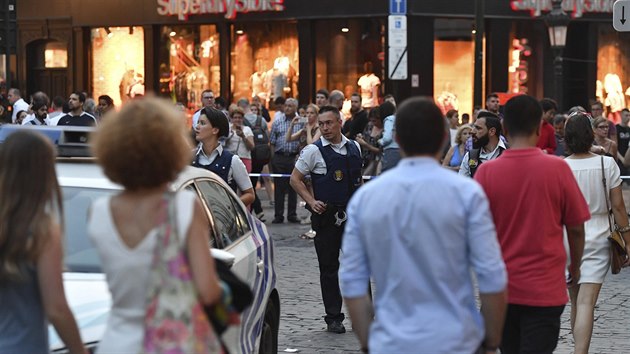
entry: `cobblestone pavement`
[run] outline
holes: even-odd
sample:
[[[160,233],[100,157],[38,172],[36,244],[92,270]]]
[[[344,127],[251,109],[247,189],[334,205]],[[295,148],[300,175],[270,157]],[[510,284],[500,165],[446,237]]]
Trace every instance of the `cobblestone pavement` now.
[[[281,317],[278,352],[296,352],[290,350],[296,350],[300,353],[360,353],[357,339],[352,332],[350,322],[347,318],[344,323],[348,332],[344,334],[334,334],[326,332],[323,317],[324,313],[319,284],[319,274],[313,240],[300,239],[299,235],[309,230],[309,225],[291,224],[286,222],[282,224],[271,224],[273,209],[268,202],[264,201],[267,226],[274,239],[276,251],[276,264],[279,282],[278,287],[281,299]],[[624,269],[620,275],[608,275],[602,289],[595,312],[595,322],[590,353],[623,353],[630,352],[630,307],[628,301],[630,297],[630,269]],[[567,306],[562,317],[560,339],[556,353],[572,353],[573,344],[569,319],[570,305]],[[627,207],[630,202],[630,189],[625,189],[624,194]],[[298,207],[298,216],[306,217],[309,213],[303,208]]]

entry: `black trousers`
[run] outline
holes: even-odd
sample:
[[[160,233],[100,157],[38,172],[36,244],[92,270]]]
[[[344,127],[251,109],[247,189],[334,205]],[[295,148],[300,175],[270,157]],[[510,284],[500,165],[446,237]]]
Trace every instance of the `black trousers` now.
[[[259,177],[250,177],[251,182],[255,193],[255,199],[252,205],[252,207],[256,215],[262,212],[263,212],[261,202],[258,196],[256,191],[256,187]],[[258,160],[253,160],[252,158],[252,173],[260,173],[262,170],[264,166],[265,165]]]
[[[275,204],[275,218],[284,219],[284,204],[285,195],[288,195],[288,199],[287,218],[296,218],[297,216],[296,210],[297,206],[297,194],[290,185],[288,176],[279,178],[277,176],[274,180],[275,192],[274,190]],[[288,174],[292,173],[295,163],[295,155],[286,156],[286,155],[275,154],[272,160],[272,173]]]
[[[509,304],[505,321],[502,341],[500,349],[503,354],[540,354],[553,353],[557,345],[560,328],[560,318],[565,306],[545,307],[539,307]]]
[[[320,284],[326,315],[324,319],[329,324],[334,321],[343,321],[345,317],[341,311],[342,307],[342,298],[339,285],[338,273],[340,264],[339,257],[345,223],[339,226],[335,226],[335,216],[336,210],[329,205],[329,209],[323,214],[319,214],[313,213],[311,217],[312,227],[316,234],[314,239],[314,243],[318,259],[320,274]]]

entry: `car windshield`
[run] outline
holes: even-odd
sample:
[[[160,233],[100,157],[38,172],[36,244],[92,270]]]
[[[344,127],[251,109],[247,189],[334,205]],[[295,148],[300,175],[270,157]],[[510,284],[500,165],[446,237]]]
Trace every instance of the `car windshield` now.
[[[111,195],[117,192],[117,190],[76,187],[62,187],[65,229],[66,239],[64,251],[65,258],[64,262],[65,270],[71,272],[98,273],[102,272],[100,260],[95,248],[88,236],[87,229],[87,220],[90,207],[93,201],[101,197]]]

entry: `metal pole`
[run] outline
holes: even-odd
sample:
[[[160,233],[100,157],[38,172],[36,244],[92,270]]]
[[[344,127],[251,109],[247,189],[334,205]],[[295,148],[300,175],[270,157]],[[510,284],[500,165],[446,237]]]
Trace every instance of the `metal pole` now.
[[[5,85],[7,93],[9,88],[11,87],[11,50],[10,39],[11,35],[10,30],[10,15],[9,6],[10,0],[5,0],[7,1],[3,1],[3,4],[5,16],[5,31],[4,35],[5,51],[5,68],[6,78]]]
[[[484,24],[485,0],[475,0],[475,50],[474,84],[473,97],[474,106],[483,106],[483,52],[484,54],[483,41],[485,28]]]

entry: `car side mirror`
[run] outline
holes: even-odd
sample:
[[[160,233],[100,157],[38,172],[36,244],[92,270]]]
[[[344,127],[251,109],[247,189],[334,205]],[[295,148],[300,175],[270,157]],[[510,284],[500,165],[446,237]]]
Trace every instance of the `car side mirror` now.
[[[211,255],[215,258],[220,260],[227,264],[231,268],[235,262],[236,257],[232,254],[226,251],[220,249],[212,248],[211,249]]]

